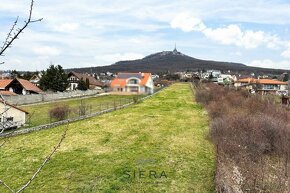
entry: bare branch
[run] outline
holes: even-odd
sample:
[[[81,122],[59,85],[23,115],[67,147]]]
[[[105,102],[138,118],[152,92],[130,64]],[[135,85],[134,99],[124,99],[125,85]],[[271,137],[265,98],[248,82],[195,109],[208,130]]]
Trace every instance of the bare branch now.
[[[13,33],[18,22],[19,17],[18,15],[15,21],[8,34],[4,42],[3,41],[3,45],[1,49],[2,50],[3,50],[5,46],[8,42],[12,35],[12,33]]]
[[[15,26],[17,25],[18,19],[18,17],[11,29],[7,36],[6,40],[5,40],[3,45],[0,51],[0,55],[4,55],[3,54],[12,44],[18,37],[22,32],[23,34],[24,29],[31,23],[42,21],[43,18],[35,20],[31,20],[32,16],[33,7],[34,3],[34,0],[31,0],[29,15],[27,22],[26,20],[24,26],[15,30]],[[13,31],[14,35],[12,37],[12,33]]]

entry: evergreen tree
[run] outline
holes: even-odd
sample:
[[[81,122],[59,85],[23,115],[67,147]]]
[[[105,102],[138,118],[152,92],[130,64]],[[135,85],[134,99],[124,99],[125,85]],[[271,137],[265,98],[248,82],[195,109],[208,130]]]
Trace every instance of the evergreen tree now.
[[[288,73],[284,75],[283,80],[284,82],[289,81],[289,74]]]
[[[21,76],[22,79],[29,80],[32,78],[33,74],[32,72],[26,71],[28,72],[24,72],[23,76]]]
[[[88,86],[90,85],[89,80],[90,79],[86,78],[86,85],[87,89],[91,88]]]
[[[57,91],[61,91],[61,92],[65,91],[68,85],[68,76],[60,65],[54,66],[55,65],[50,65],[50,67],[44,72],[42,77],[40,81],[40,87],[44,90],[51,90],[55,92]]]
[[[87,88],[88,90],[87,85],[85,81],[84,82],[82,78],[78,83],[77,89],[80,90],[87,90]]]
[[[12,77],[15,78],[19,78],[20,77],[20,73],[18,71],[14,70],[12,70],[11,73]]]

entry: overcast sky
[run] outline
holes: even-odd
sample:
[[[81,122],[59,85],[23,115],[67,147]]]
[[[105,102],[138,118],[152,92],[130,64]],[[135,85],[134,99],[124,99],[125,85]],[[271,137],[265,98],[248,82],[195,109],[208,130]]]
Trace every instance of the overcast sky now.
[[[2,70],[10,69],[25,70],[41,70],[46,68],[52,63],[61,65],[66,68],[108,65],[121,60],[128,60],[141,58],[149,54],[165,50],[173,50],[175,42],[177,45],[177,49],[183,53],[201,59],[209,59],[221,61],[240,62],[253,66],[290,69],[290,0],[245,0],[241,1],[225,0],[95,0],[36,0],[34,9],[33,18],[45,18],[42,22],[32,24],[21,36],[0,60],[6,63],[0,66]],[[0,37],[1,43],[18,15],[20,18],[20,25],[26,19],[29,11],[30,0],[0,0]]]

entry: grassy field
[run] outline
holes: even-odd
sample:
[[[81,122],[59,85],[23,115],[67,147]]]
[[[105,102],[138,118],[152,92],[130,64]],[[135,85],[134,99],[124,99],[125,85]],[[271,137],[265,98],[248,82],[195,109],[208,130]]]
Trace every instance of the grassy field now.
[[[95,112],[109,107],[113,107],[114,105],[114,100],[116,104],[125,103],[129,101],[130,98],[132,100],[133,96],[110,95],[105,95],[107,96],[97,96],[85,98],[80,98],[67,100],[63,100],[55,102],[50,103],[36,104],[22,106],[21,108],[29,112],[31,117],[30,120],[27,121],[31,127],[46,124],[54,121],[56,120],[51,120],[49,116],[49,110],[59,105],[68,105],[71,110],[69,114],[69,118],[78,117],[79,115],[79,107],[82,101],[85,106],[87,106],[87,113]]]
[[[39,175],[24,192],[147,192],[151,193],[164,192],[180,193],[195,192],[201,193],[206,192],[214,192],[214,180],[215,158],[212,144],[207,140],[208,126],[208,119],[204,115],[202,107],[195,102],[188,84],[175,84],[143,102],[128,108],[86,120],[70,124],[67,135],[61,147],[43,169]],[[65,126],[51,129],[11,138],[0,150],[0,179],[15,189],[23,185],[32,175],[56,144],[64,130]],[[0,186],[0,192],[5,192],[4,188]]]

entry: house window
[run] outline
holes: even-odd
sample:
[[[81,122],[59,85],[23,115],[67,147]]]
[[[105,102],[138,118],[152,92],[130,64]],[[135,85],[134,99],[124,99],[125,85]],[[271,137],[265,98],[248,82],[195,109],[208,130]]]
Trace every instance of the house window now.
[[[7,116],[6,121],[13,121],[13,117],[8,117]]]
[[[129,84],[138,84],[138,80],[134,79],[130,79],[132,80],[129,80]]]
[[[275,88],[275,86],[273,85],[264,85],[264,89],[267,90],[274,90]]]

